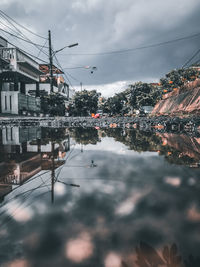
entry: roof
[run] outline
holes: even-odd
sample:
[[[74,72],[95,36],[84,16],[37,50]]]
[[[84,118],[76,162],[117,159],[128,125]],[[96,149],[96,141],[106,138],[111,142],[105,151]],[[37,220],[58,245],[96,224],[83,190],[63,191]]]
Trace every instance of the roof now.
[[[45,74],[49,74],[50,73],[49,64],[40,64],[39,67],[41,71]],[[52,67],[53,70],[53,74],[64,74],[63,71],[58,68],[54,65]]]

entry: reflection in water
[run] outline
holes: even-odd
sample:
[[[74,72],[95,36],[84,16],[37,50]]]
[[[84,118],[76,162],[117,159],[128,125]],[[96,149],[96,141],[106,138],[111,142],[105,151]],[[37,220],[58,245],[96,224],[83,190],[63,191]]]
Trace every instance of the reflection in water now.
[[[48,129],[28,128],[22,129],[18,127],[14,127],[12,130],[8,128],[2,129],[2,138],[0,144],[1,151],[0,156],[1,161],[0,168],[0,197],[3,198],[5,194],[9,193],[12,189],[12,185],[22,185],[32,177],[39,173],[43,170],[52,170],[52,175],[55,169],[64,164],[65,160],[64,159],[66,153],[70,148],[70,143],[69,134],[63,129]]]
[[[189,256],[187,260],[183,260],[181,256],[179,254],[177,246],[175,243],[170,246],[164,246],[162,250],[163,251],[158,252],[151,246],[148,244],[144,242],[140,242],[139,246],[136,247],[136,258],[135,262],[130,264],[130,265],[124,260],[122,260],[121,266],[124,267],[130,267],[134,266],[143,267],[148,267],[150,266],[157,267],[161,266],[166,267],[179,267],[183,266],[190,267],[196,267],[200,266],[200,259],[199,257],[195,258],[191,255]]]
[[[110,129],[54,128],[3,128],[0,133],[0,195],[1,199],[0,208],[0,266],[70,266],[140,267],[159,266],[175,267],[184,266],[195,267],[200,265],[200,261],[198,257],[200,244],[199,229],[200,225],[199,172],[199,165],[200,143],[199,138],[178,134],[142,132],[132,129],[114,128]]]

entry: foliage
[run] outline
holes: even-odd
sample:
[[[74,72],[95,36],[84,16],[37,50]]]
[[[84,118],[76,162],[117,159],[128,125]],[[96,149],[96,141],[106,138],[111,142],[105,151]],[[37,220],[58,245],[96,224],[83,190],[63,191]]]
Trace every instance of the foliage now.
[[[98,108],[98,98],[100,94],[96,92],[96,90],[89,91],[85,90],[81,92],[76,92],[76,93],[73,99],[73,102],[69,105],[68,110],[70,116],[87,116],[91,114],[92,113],[96,113],[96,112]]]
[[[126,101],[126,97],[124,93],[120,93],[113,96],[114,97],[109,97],[104,103],[103,107],[102,108],[104,113],[107,113],[111,115],[119,114],[122,115],[126,112],[125,105]]]
[[[81,144],[87,145],[88,144],[96,144],[96,143],[101,141],[98,135],[98,131],[94,128],[84,128],[78,127],[76,128],[70,128],[70,135],[75,139],[76,143]]]
[[[41,110],[44,114],[48,114],[52,116],[64,116],[65,114],[65,105],[63,96],[62,95],[53,93],[47,96],[42,96],[41,99]]]
[[[173,70],[171,71],[165,75],[165,77],[160,79],[160,82],[163,88],[164,91],[165,89],[168,93],[176,88],[183,86],[186,81],[192,81],[196,79],[199,75],[199,72],[193,68],[189,68],[185,69],[181,68],[183,69]]]
[[[154,106],[156,103],[159,98],[160,100],[161,95],[160,90],[159,88],[147,83],[138,82],[133,85],[130,85],[130,91],[129,98],[130,106],[134,108],[139,108],[142,106]]]
[[[42,144],[48,144],[50,140],[51,141],[60,142],[66,139],[66,133],[64,128],[40,128],[42,129],[41,136],[41,140]]]

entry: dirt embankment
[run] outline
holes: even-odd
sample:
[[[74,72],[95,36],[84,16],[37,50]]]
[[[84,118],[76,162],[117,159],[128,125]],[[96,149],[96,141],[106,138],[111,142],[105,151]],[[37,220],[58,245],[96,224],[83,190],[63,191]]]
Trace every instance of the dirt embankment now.
[[[184,115],[200,115],[200,79],[198,79],[194,81],[187,84],[186,84],[180,88],[163,96],[163,99],[158,102],[154,108],[152,112],[152,115]]]

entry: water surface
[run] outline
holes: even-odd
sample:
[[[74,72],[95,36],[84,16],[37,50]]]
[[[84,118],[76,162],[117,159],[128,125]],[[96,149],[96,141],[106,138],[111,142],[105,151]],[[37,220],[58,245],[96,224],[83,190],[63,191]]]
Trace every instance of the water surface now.
[[[200,184],[199,180],[200,174],[199,164],[200,140],[199,136],[190,136],[182,134],[141,132],[132,129],[116,129],[72,128],[68,129],[38,128],[14,128],[2,128],[0,135],[0,194],[1,198],[0,209],[0,260],[1,266],[99,266],[111,267],[138,266],[200,266],[199,256],[200,240],[200,200],[199,196]]]

